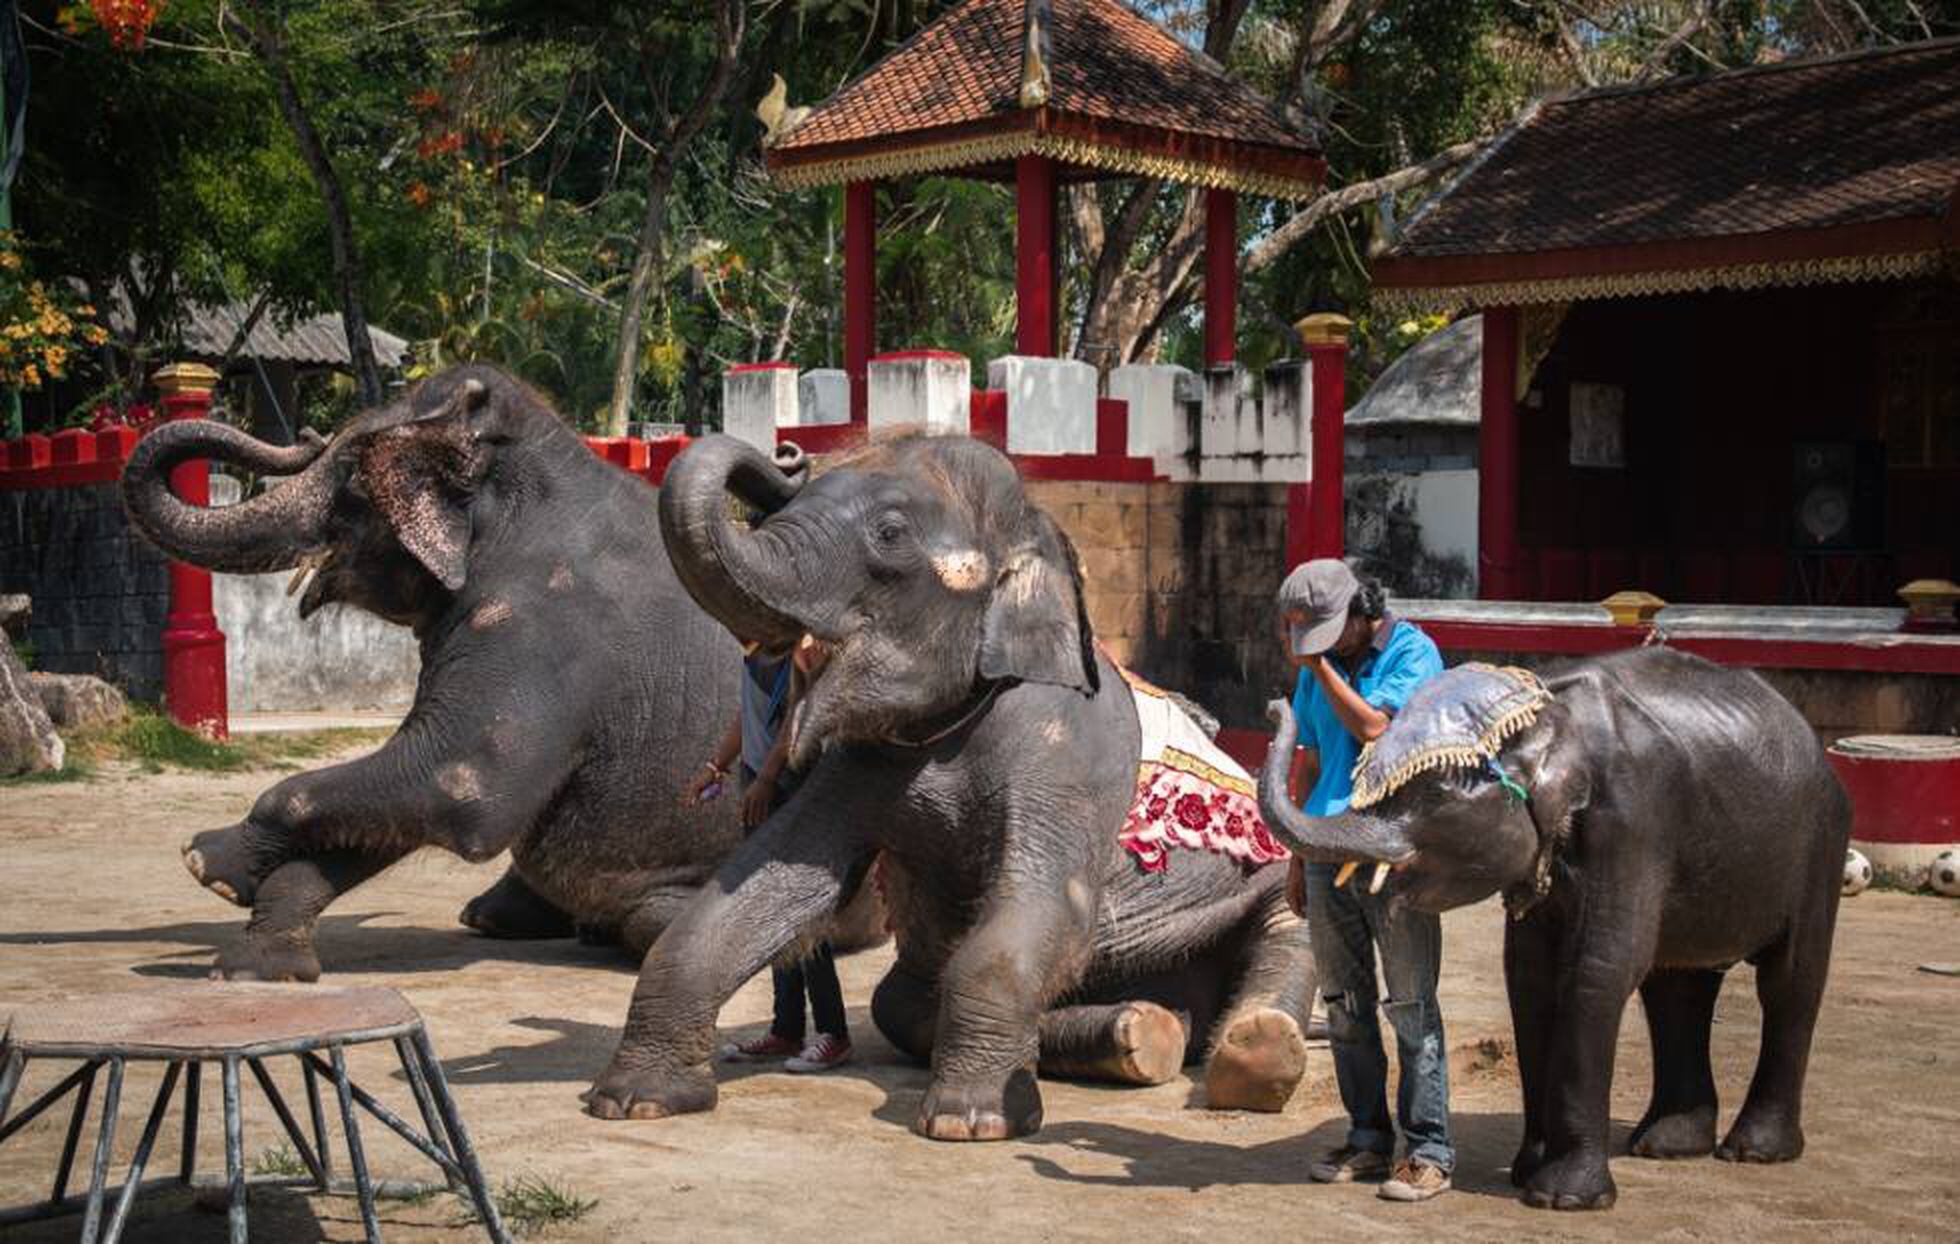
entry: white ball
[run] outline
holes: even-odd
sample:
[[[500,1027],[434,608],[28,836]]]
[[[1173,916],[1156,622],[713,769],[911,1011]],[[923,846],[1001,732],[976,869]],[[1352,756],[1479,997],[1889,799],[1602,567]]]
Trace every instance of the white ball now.
[[[1873,869],[1867,857],[1855,848],[1847,850],[1842,887],[1842,895],[1847,896],[1854,896],[1864,891],[1873,881]]]
[[[1960,897],[1960,849],[1947,849],[1936,855],[1928,868],[1927,885],[1941,895]]]

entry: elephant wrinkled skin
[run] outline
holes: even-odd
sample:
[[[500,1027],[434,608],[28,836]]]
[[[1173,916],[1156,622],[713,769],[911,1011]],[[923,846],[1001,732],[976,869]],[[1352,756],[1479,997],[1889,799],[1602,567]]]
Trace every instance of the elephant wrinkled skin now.
[[[1055,523],[1028,499],[1009,459],[969,438],[903,435],[835,463],[778,508],[765,503],[788,484],[758,452],[724,436],[697,441],[676,461],[661,495],[661,519],[680,578],[701,604],[744,640],[774,650],[813,645],[829,658],[790,716],[791,752],[813,766],[796,794],[744,843],[648,953],[617,1053],[586,1099],[597,1116],[651,1118],[714,1107],[714,1021],[724,1001],[752,972],[825,920],[878,856],[899,957],[871,1000],[875,1023],[896,1046],[933,1067],[914,1130],[945,1141],[997,1139],[1034,1132],[1042,1115],[1035,1071],[1157,1084],[1207,1048],[1210,1105],[1279,1109],[1301,1076],[1313,974],[1304,924],[1285,907],[1281,866],[1248,868],[1221,854],[1179,850],[1164,873],[1144,873],[1117,841],[1137,784],[1140,725],[1128,685],[1092,644],[1074,552]],[[768,515],[750,528],[729,517],[728,492]]]
[[[1524,1136],[1510,1171],[1527,1204],[1562,1209],[1606,1209],[1617,1195],[1607,1162],[1612,1065],[1625,1001],[1638,989],[1655,1051],[1653,1094],[1631,1142],[1635,1155],[1665,1159],[1707,1154],[1749,1163],[1791,1160],[1802,1153],[1801,1105],[1809,1047],[1827,974],[1850,821],[1849,803],[1805,719],[1758,677],[1664,648],[1645,648],[1582,664],[1545,684],[1553,695],[1534,723],[1504,745],[1497,760],[1517,791],[1487,769],[1448,766],[1416,777],[1367,810],[1314,819],[1290,804],[1276,757],[1291,756],[1295,728],[1287,705],[1272,706],[1280,725],[1261,783],[1261,805],[1272,831],[1306,859],[1390,865],[1397,900],[1429,912],[1472,903],[1502,889],[1514,907],[1503,952],[1523,1090]],[[1717,1144],[1717,1094],[1709,1058],[1710,1024],[1723,973],[1741,960],[1753,964],[1764,1017],[1757,1068],[1740,1113]],[[1535,879],[1549,858],[1542,898]]]

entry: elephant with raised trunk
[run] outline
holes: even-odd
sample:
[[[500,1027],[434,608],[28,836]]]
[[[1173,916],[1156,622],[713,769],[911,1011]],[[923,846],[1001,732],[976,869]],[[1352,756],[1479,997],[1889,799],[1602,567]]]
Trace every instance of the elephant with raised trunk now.
[[[241,941],[221,951],[218,970],[231,977],[314,980],[321,972],[312,937],[319,914],[341,894],[421,847],[441,847],[473,861],[511,852],[509,871],[463,911],[463,922],[490,936],[566,937],[582,924],[643,951],[739,840],[732,799],[697,810],[677,807],[685,779],[735,713],[739,646],[681,590],[659,539],[655,489],[595,456],[536,393],[494,367],[453,368],[344,426],[329,440],[276,449],[214,420],[165,424],[138,443],[122,480],[126,507],[137,527],[170,557],[229,574],[295,569],[302,617],[338,601],[414,629],[422,661],[414,703],[397,733],[371,756],[286,778],[264,793],[241,823],[195,835],[184,862],[206,887],[253,912]],[[215,509],[185,506],[168,491],[175,466],[206,457],[286,479],[243,503]]]
[[[873,444],[799,486],[756,450],[724,436],[698,441],[674,463],[659,508],[670,555],[687,590],[743,641],[774,651],[816,646],[829,658],[791,710],[789,748],[811,771],[794,796],[746,841],[648,953],[617,1053],[586,1099],[598,1117],[656,1118],[715,1106],[714,1022],[726,998],[761,965],[823,924],[879,856],[898,959],[871,999],[874,1022],[900,1050],[933,1066],[914,1130],[937,1140],[995,1140],[1034,1132],[1042,1119],[1036,1070],[1130,1083],[1162,1083],[1190,1058],[1206,1055],[1210,1106],[1279,1109],[1301,1076],[1314,973],[1304,924],[1285,907],[1283,852],[1263,834],[1250,781],[1219,845],[1144,858],[1123,845],[1139,783],[1146,697],[1093,645],[1075,553],[1054,521],[1028,498],[1010,460],[976,439],[908,434]],[[765,517],[751,525],[732,518],[729,493]],[[1273,853],[1230,853],[1256,831]],[[1193,825],[1210,805],[1187,799]]]
[[[1261,805],[1271,830],[1309,862],[1361,864],[1360,884],[1391,884],[1396,900],[1433,913],[1503,892],[1511,910],[1503,956],[1522,1084],[1524,1135],[1509,1172],[1529,1205],[1562,1209],[1606,1209],[1617,1197],[1607,1155],[1612,1069],[1623,1009],[1638,989],[1653,1045],[1654,1078],[1649,1105],[1633,1132],[1632,1153],[1657,1159],[1709,1155],[1746,1163],[1794,1160],[1804,1150],[1801,1110],[1807,1058],[1828,969],[1850,818],[1848,801],[1805,719],[1758,677],[1664,648],[1646,648],[1589,662],[1542,683],[1527,672],[1466,665],[1427,683],[1357,762],[1355,804],[1338,817],[1310,818],[1286,798],[1286,764],[1296,731],[1288,705],[1271,707],[1279,726],[1261,783]],[[1717,1144],[1717,1092],[1709,1057],[1710,1025],[1725,971],[1742,960],[1752,964],[1763,1013],[1759,1061],[1739,1114]]]

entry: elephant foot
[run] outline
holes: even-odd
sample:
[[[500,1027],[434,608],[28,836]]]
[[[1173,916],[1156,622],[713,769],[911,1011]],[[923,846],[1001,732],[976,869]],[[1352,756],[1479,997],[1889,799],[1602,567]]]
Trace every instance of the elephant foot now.
[[[512,872],[508,870],[490,889],[470,900],[459,915],[459,923],[485,936],[498,939],[541,940],[571,937],[576,931],[573,918],[540,896]]]
[[[1676,1159],[1706,1156],[1715,1150],[1716,1108],[1711,1104],[1643,1120],[1635,1130],[1630,1146],[1630,1154],[1639,1157],[1653,1159]]]
[[[1042,1123],[1042,1107],[1032,1068],[1014,1070],[1003,1085],[952,1084],[937,1080],[929,1087],[912,1130],[929,1139],[947,1141],[980,1141],[1003,1140],[1034,1134]]]
[[[1543,1141],[1527,1139],[1520,1146],[1510,1163],[1509,1178],[1514,1187],[1523,1189],[1532,1175],[1544,1165],[1546,1159]]]
[[[718,1085],[711,1070],[704,1065],[681,1070],[630,1070],[610,1066],[582,1097],[587,1115],[604,1120],[646,1120],[714,1110],[718,1100]]]
[[[1527,1206],[1565,1211],[1610,1209],[1617,1199],[1617,1189],[1603,1157],[1585,1153],[1573,1153],[1544,1163],[1524,1179],[1522,1200]]]
[[[213,893],[237,906],[254,907],[259,881],[284,861],[286,852],[262,831],[246,822],[222,829],[197,833],[182,849],[183,863],[192,876]]]
[[[302,936],[278,936],[256,935],[248,931],[243,938],[220,951],[211,974],[213,979],[276,982],[316,982],[321,976],[321,965],[310,938]]]
[[[1206,1097],[1208,1108],[1276,1112],[1284,1109],[1305,1071],[1306,1043],[1295,1017],[1276,1009],[1262,1008],[1235,1017],[1221,1034],[1210,1057],[1206,1075]]]
[[[1804,1133],[1799,1125],[1766,1119],[1745,1109],[1715,1151],[1715,1157],[1725,1161],[1755,1163],[1772,1163],[1793,1161],[1802,1155],[1805,1145]]]

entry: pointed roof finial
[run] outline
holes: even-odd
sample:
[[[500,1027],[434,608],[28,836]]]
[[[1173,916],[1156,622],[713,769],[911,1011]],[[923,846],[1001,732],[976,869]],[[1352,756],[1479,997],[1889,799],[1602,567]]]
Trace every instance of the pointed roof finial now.
[[[1038,108],[1047,104],[1051,96],[1050,70],[1052,17],[1049,0],[1026,0],[1024,21],[1025,31],[1024,57],[1018,99],[1022,109]]]

